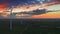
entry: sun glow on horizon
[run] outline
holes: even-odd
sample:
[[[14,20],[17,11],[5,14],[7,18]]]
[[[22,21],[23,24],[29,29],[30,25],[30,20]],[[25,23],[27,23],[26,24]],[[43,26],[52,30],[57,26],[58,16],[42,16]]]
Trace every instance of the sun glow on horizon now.
[[[60,8],[60,4],[57,3],[59,2],[53,2],[51,3],[46,3],[44,5],[43,3],[44,7],[40,4],[29,5],[25,6],[18,6],[12,9],[12,12],[16,12],[14,13],[19,12],[25,12],[23,11],[28,12],[32,12],[34,10],[39,9],[39,10],[47,8],[45,9],[47,9],[55,11],[53,10],[60,10],[59,6]],[[36,15],[32,15],[31,18],[60,18],[60,12],[56,12],[58,11],[54,12],[51,12],[43,14]],[[6,5],[2,4],[4,5],[0,5],[0,13],[4,14],[2,15],[7,15],[2,13],[8,13],[3,11],[7,10],[6,9]],[[57,8],[58,8],[59,9],[57,9]]]

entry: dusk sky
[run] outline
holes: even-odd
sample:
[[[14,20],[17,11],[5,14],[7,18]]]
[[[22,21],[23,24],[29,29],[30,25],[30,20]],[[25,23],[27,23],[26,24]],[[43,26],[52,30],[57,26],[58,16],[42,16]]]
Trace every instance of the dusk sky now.
[[[36,4],[42,2],[40,1],[45,2],[49,2],[56,1],[60,2],[60,0],[0,0],[0,4],[6,4],[6,3],[10,5],[8,6],[14,6],[21,5],[32,4]]]
[[[42,0],[0,0],[0,12],[3,8],[4,11],[4,8],[13,6],[24,5],[33,4],[37,4],[41,2]],[[49,1],[50,3],[50,0],[46,1],[48,0],[43,0],[43,3],[44,2],[48,2]]]
[[[60,0],[0,0],[0,12],[1,12],[7,7],[14,6],[27,5],[32,4],[36,4],[48,2],[59,2],[60,4]],[[54,13],[50,14],[52,13],[42,14],[42,16],[40,15],[35,15],[30,18],[35,18],[33,17],[38,18],[52,18],[50,17],[56,18],[60,18],[60,13],[58,12],[59,13],[55,12],[57,13]],[[42,1],[42,2],[41,3],[41,1]],[[59,6],[60,6],[60,5],[59,4]],[[54,7],[53,6],[53,8],[54,8]],[[48,8],[47,7],[47,9],[48,9]],[[53,14],[53,15],[52,16],[52,14]],[[50,16],[49,17],[49,15],[50,15]]]
[[[50,0],[0,0],[0,4],[9,3],[9,5],[16,5],[14,6],[18,5],[22,5],[29,4],[34,4],[42,2],[40,1],[46,2],[50,2]]]

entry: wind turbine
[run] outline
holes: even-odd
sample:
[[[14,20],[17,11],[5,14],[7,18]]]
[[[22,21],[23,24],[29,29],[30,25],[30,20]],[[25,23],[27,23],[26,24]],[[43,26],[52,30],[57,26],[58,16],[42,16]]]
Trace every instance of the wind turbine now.
[[[13,14],[12,11],[14,7],[15,6],[11,6],[10,11],[10,20],[11,18],[10,23],[10,30],[12,30],[12,18]]]

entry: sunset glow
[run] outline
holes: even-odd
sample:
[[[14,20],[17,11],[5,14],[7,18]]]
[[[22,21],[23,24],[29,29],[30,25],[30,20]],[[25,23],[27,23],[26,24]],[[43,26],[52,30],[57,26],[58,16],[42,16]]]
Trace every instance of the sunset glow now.
[[[56,11],[56,12],[54,12],[55,10],[60,10],[59,6],[60,7],[60,2],[59,2],[55,0],[55,1],[53,0],[54,2],[52,2],[50,3],[50,2],[47,2],[41,5],[41,4],[30,4],[30,5],[23,5],[23,6],[20,6],[19,5],[13,8],[12,13],[17,13],[17,12],[32,12],[33,10],[39,9],[39,10],[46,9],[46,10],[51,11],[52,10],[53,12],[48,12],[49,13],[39,14],[39,15],[32,15],[32,16],[30,16],[30,18],[60,18],[60,11]],[[0,13],[1,13],[1,15],[5,16],[5,17],[8,16],[11,13],[6,11],[6,8],[10,8],[8,6],[9,3],[3,3],[3,4],[0,4]],[[42,5],[44,5],[42,6]],[[19,14],[17,16],[19,15]],[[56,2],[55,1],[56,1]],[[6,11],[6,12],[5,12]]]
[[[31,18],[60,18],[60,12],[49,12],[49,13],[37,15],[31,16]]]

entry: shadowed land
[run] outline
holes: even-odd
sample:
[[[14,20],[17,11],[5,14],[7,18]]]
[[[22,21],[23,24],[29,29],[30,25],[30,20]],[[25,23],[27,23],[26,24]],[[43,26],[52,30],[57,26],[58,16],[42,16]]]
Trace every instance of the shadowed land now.
[[[10,25],[10,21],[11,19],[0,19],[0,29],[1,33],[4,32],[5,33],[9,33],[10,34],[11,33],[16,34],[20,33],[25,34],[23,33],[28,34],[38,34],[36,33],[41,34],[39,33],[44,34],[48,34],[46,33],[51,34],[57,34],[58,33],[59,34],[60,30],[60,19],[12,19],[12,24],[13,24],[12,27],[12,33],[9,26]]]

